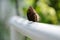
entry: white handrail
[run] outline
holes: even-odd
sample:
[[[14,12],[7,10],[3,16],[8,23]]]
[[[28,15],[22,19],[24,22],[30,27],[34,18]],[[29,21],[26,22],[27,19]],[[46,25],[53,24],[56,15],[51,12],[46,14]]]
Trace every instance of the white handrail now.
[[[47,24],[34,22],[26,20],[26,19],[18,17],[19,16],[14,16],[10,18],[9,21],[9,26],[13,27],[15,31],[16,30],[18,32],[19,32],[25,36],[26,36],[32,39],[33,40],[60,40],[60,26]],[[11,29],[11,31],[12,31],[12,30]]]

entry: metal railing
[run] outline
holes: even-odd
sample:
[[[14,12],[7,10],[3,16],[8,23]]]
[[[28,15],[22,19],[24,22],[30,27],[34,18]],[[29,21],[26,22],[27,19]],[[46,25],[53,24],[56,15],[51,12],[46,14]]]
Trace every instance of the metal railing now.
[[[10,18],[8,22],[9,25],[11,30],[10,33],[11,31],[11,40],[26,40],[24,39],[25,37],[26,36],[32,40],[60,40],[60,26],[47,24],[40,23],[29,21],[25,19],[21,18],[17,16],[14,16]],[[20,34],[21,35],[18,34],[19,32]]]

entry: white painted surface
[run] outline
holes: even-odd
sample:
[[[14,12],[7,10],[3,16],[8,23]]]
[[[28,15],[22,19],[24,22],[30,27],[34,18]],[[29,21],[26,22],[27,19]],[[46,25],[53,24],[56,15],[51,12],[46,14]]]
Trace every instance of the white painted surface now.
[[[9,19],[9,24],[11,27],[11,24],[13,28],[18,32],[19,32],[25,36],[26,36],[32,39],[33,40],[60,40],[60,26],[47,24],[40,23],[29,21],[25,19],[21,18],[17,16],[14,16]]]

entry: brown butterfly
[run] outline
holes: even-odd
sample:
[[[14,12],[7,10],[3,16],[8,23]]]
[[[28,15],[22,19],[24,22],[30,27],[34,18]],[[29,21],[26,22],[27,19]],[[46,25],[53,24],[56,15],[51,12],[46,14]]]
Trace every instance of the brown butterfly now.
[[[33,7],[30,6],[27,11],[27,17],[29,21],[38,22],[40,17],[39,16],[35,10],[34,11]]]

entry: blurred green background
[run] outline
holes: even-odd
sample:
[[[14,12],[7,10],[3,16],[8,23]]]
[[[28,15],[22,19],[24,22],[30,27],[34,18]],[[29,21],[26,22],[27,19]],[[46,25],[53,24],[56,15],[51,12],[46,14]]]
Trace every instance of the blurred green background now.
[[[26,17],[28,7],[31,6],[35,9],[40,16],[40,23],[45,23],[52,24],[56,24],[54,25],[60,24],[60,0],[18,0],[18,9],[19,13],[23,14],[23,17]],[[15,5],[16,4],[16,0],[11,0],[11,4]]]

